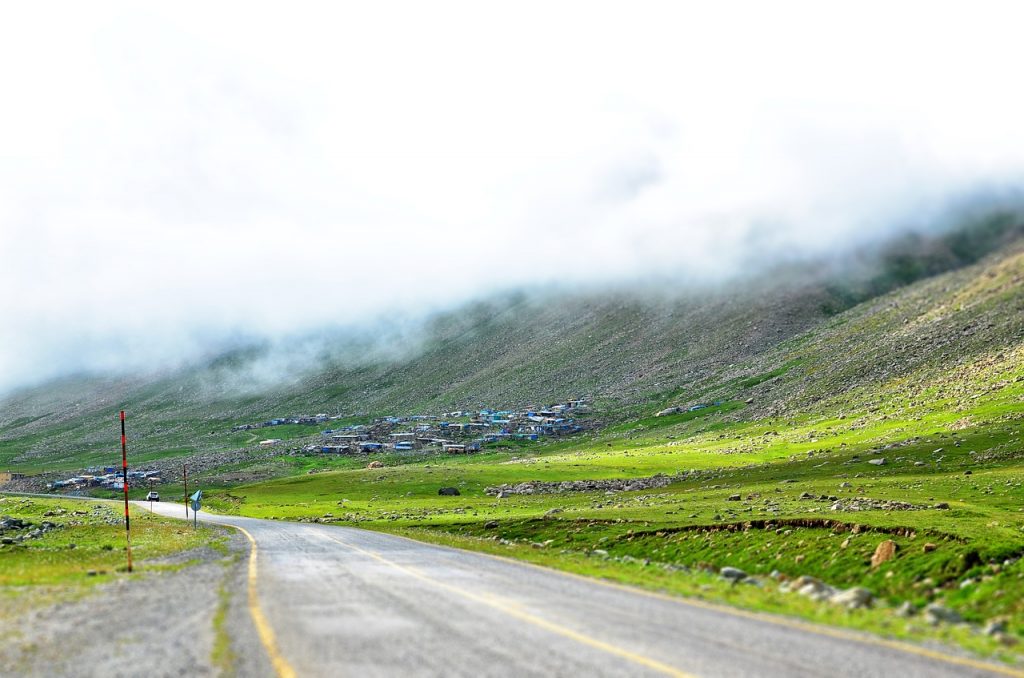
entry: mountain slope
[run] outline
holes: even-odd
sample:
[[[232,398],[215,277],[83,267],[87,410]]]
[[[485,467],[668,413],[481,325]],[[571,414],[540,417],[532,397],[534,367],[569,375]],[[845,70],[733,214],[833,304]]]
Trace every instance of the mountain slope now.
[[[371,334],[334,336],[302,348],[302,357],[282,361],[279,350],[256,346],[225,354],[206,364],[162,374],[110,379],[72,378],[26,390],[5,399],[0,407],[0,466],[30,470],[51,466],[69,468],[110,461],[113,418],[120,406],[129,409],[139,459],[239,448],[252,443],[252,435],[231,435],[230,426],[277,416],[322,412],[357,416],[438,412],[459,407],[530,405],[588,394],[611,416],[639,415],[664,406],[730,398],[754,399],[751,408],[734,416],[769,416],[854,400],[859,386],[896,380],[920,371],[939,376],[975,357],[1015,350],[1022,338],[1022,258],[1018,236],[1024,220],[987,219],[972,228],[977,237],[966,247],[961,232],[917,242],[920,262],[911,266],[907,241],[899,240],[872,266],[856,272],[818,268],[806,262],[719,289],[659,287],[635,292],[515,294],[478,302],[434,317],[421,328],[385,345]],[[836,314],[836,307],[867,289],[882,292],[910,279],[969,261],[995,247],[997,251],[980,262],[902,286]],[[272,380],[260,374],[274,364]]]

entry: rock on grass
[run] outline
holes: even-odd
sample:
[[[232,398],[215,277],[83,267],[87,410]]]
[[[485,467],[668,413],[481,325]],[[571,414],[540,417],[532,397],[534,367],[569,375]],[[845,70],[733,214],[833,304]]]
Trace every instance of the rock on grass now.
[[[896,543],[892,540],[886,540],[878,544],[878,545],[871,559],[871,566],[874,568],[890,560],[895,556],[897,549]]]

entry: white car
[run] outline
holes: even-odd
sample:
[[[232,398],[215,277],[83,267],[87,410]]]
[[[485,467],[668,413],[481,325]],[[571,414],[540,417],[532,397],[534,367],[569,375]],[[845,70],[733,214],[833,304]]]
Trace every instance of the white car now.
[[[151,491],[147,494],[146,499],[148,501],[160,501],[159,494],[155,491]]]

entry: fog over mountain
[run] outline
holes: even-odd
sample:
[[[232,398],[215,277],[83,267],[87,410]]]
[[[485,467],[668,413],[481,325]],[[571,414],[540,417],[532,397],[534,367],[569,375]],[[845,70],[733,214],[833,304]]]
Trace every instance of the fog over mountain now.
[[[958,10],[927,4],[720,3],[711,8],[675,3],[519,3],[498,9],[478,3],[282,4],[272,9],[240,3],[195,3],[141,9],[132,2],[8,8],[0,25],[1,86],[0,150],[0,392],[79,370],[124,371],[170,366],[246,340],[286,343],[305,332],[370,325],[388,317],[389,337],[404,336],[427,313],[515,287],[627,285],[653,278],[717,283],[795,257],[830,256],[904,229],[938,228],[973,195],[995,202],[1015,200],[1024,178],[1024,98],[1017,85],[1019,5],[977,2]]]

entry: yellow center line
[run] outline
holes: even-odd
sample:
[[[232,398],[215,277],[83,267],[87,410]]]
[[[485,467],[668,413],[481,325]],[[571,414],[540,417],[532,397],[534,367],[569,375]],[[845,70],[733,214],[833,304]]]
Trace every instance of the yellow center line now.
[[[469,600],[486,605],[527,623],[586,645],[623,658],[661,673],[678,678],[695,678],[694,676],[669,665],[591,637],[524,611],[497,599],[469,592],[426,575],[419,571],[392,561],[376,553],[351,544],[324,533],[320,532],[320,536],[340,544],[350,549],[403,572],[420,580]]]
[[[471,553],[507,563],[533,568],[546,572],[618,590],[655,598],[676,604],[698,608],[799,630],[806,632],[852,642],[883,647],[932,659],[940,662],[977,669],[1015,678],[1024,678],[1024,672],[1009,666],[1004,666],[966,657],[961,657],[899,641],[873,637],[792,619],[727,606],[693,598],[673,596],[630,586],[602,579],[594,578],[513,558],[479,551],[472,551],[423,542],[398,534],[382,533],[420,545],[427,544],[439,548]]]
[[[242,527],[231,525],[247,537],[251,544],[248,572],[248,607],[260,640],[267,652],[272,665],[279,678],[295,678],[296,674],[294,670],[281,654],[278,648],[275,635],[259,604],[257,588],[257,543],[253,536]]]

